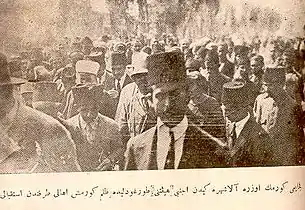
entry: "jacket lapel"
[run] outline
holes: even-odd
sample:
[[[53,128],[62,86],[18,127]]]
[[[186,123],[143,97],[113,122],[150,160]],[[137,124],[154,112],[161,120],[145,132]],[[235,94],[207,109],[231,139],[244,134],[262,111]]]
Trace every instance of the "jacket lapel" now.
[[[248,140],[250,135],[253,128],[253,120],[251,116],[250,118],[245,125],[235,143],[231,151],[230,150],[231,157],[235,155],[238,151],[240,151]]]

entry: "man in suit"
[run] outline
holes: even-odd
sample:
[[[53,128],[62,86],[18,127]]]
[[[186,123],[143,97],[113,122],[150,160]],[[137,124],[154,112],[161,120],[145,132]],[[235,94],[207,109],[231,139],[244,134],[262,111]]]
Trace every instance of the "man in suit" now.
[[[227,125],[226,134],[227,138],[226,155],[227,165],[234,167],[263,166],[270,166],[275,165],[272,147],[273,145],[269,136],[255,120],[251,114],[251,100],[249,97],[245,84],[241,82],[233,81],[235,82],[224,83],[223,89],[222,102]]]
[[[174,52],[166,52],[148,56],[147,61],[148,77],[148,81],[152,89],[152,105],[155,111],[157,118],[157,125],[141,134],[129,140],[127,145],[127,149],[125,154],[126,160],[125,169],[128,170],[179,169],[216,167],[223,166],[223,161],[222,156],[217,153],[218,149],[224,144],[218,139],[213,137],[190,120],[187,114],[189,98],[187,90],[186,75],[184,59],[182,53]]]
[[[70,132],[76,145],[77,157],[79,163],[83,171],[93,171],[118,170],[123,161],[123,147],[122,140],[117,123],[113,120],[99,113],[100,98],[99,100],[102,85],[81,85],[73,88],[72,91],[74,94],[76,101],[79,105],[79,113],[66,121],[62,122]]]
[[[228,53],[228,45],[225,43],[220,43],[217,50],[218,50],[219,62],[220,62],[219,71],[228,77],[233,78],[234,70],[234,63],[232,63],[229,61],[227,57]]]
[[[204,60],[205,60],[205,68],[203,74],[207,81],[208,87],[208,95],[214,98],[219,102],[221,101],[221,97],[222,89],[223,84],[231,80],[232,79],[219,72],[219,60],[218,55],[216,50],[212,49],[207,51],[207,53]]]
[[[257,96],[258,96],[260,92],[260,88],[250,81],[250,73],[251,75],[250,66],[250,61],[248,57],[243,54],[238,55],[238,56],[236,60],[235,71],[234,70],[233,80],[236,81],[240,81],[244,82],[246,87],[244,88],[248,91],[247,94],[248,95],[250,100],[253,108],[253,105]]]
[[[98,83],[98,79],[97,77],[100,66],[99,63],[89,60],[78,60],[75,66],[76,72],[75,78],[76,76],[75,83],[78,84],[96,84]],[[59,113],[57,114],[58,118],[64,119],[68,119],[77,114],[77,105],[75,102],[74,97],[72,91],[67,92],[65,107],[64,108],[63,113]],[[103,92],[100,93],[103,94]]]
[[[129,84],[123,88],[118,105],[115,119],[119,126],[124,140],[125,146],[130,138],[138,135],[155,125],[155,117],[154,112],[151,106],[151,90],[149,86],[148,87],[147,76],[148,71],[145,66],[145,62],[146,58],[144,57],[137,61],[137,65],[133,66],[133,70],[130,75],[134,82]]]
[[[122,89],[128,84],[132,82],[133,82],[130,77],[126,74],[126,70],[127,60],[125,53],[117,52],[112,52],[109,57],[108,63],[108,67],[101,79],[101,84],[105,85],[104,86],[104,89],[107,94],[105,94],[105,99],[103,105],[103,107],[101,113],[102,114],[111,118],[114,119],[116,113],[117,107]]]
[[[68,131],[55,119],[45,114],[24,105],[21,101],[21,96],[18,90],[19,85],[26,82],[17,78],[11,78],[7,66],[7,61],[5,55],[0,54],[0,134],[1,138],[0,157],[0,173],[23,173],[46,172],[64,172],[81,171],[76,159],[75,146]]]
[[[254,114],[256,120],[270,136],[273,140],[275,157],[279,165],[295,165],[300,162],[304,161],[304,137],[300,122],[300,118],[301,114],[300,109],[295,100],[290,97],[284,89],[285,81],[285,68],[271,66],[267,67],[263,76],[263,85],[265,86],[266,92],[259,95],[255,101]]]

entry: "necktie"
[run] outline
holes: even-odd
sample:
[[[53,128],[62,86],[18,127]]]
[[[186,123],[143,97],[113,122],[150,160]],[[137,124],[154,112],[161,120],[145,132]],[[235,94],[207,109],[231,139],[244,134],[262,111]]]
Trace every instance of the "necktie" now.
[[[85,131],[86,129],[86,133],[87,141],[91,144],[93,143],[95,136],[95,131],[92,126],[93,125],[87,124]]]
[[[232,127],[229,138],[229,148],[232,148],[234,145],[237,137],[236,130],[236,123],[234,122],[232,126]]]
[[[169,133],[171,141],[170,143],[170,147],[168,152],[165,165],[165,169],[175,169],[175,146],[174,148],[175,141],[174,134],[171,130]]]
[[[120,95],[121,90],[120,79],[118,79],[117,82],[117,90]]]

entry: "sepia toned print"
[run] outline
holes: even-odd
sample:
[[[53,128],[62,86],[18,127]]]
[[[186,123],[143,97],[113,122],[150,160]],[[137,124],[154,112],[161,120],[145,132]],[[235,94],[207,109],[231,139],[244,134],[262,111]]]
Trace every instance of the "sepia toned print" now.
[[[304,2],[296,0],[292,3],[270,1],[269,5],[261,1],[218,0],[210,1],[168,1],[142,0],[135,1],[85,0],[81,1],[59,0],[47,1],[27,0],[9,1],[0,3],[1,14],[0,93],[0,173],[26,173],[114,171],[250,167],[281,166],[299,166],[305,164],[305,114],[305,77],[305,26],[302,22]],[[291,9],[296,11],[292,16]]]

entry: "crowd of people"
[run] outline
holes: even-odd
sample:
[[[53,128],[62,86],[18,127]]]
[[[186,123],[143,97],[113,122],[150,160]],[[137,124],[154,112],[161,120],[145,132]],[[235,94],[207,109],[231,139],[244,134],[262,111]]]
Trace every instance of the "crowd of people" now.
[[[305,54],[304,39],[279,37],[262,40],[257,35],[250,41],[241,38],[234,40],[230,36],[203,38],[197,40],[179,39],[173,35],[164,35],[151,41],[140,38],[125,41],[113,40],[108,34],[96,40],[86,37],[58,43],[54,49],[34,47],[18,52],[13,56],[7,57],[4,53],[0,53],[0,173],[62,172],[85,171],[186,169],[192,168],[284,166],[301,165],[305,163],[304,117],[305,105],[304,89],[305,75]]]

